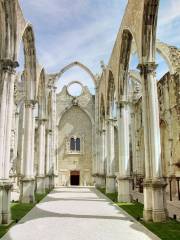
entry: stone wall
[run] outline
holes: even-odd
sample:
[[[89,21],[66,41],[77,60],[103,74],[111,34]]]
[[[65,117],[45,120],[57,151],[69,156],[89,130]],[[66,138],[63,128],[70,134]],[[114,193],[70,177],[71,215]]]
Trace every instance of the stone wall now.
[[[59,170],[58,183],[60,185],[70,185],[70,173],[75,170],[80,171],[80,185],[93,185],[92,172],[93,153],[94,131],[94,97],[90,93],[86,87],[84,88],[81,96],[73,98],[68,92],[66,87],[64,87],[60,94],[57,95],[57,117],[59,122],[58,125],[58,162]],[[81,149],[80,153],[71,152],[69,146],[70,138],[75,136],[79,137],[81,143],[80,145]]]

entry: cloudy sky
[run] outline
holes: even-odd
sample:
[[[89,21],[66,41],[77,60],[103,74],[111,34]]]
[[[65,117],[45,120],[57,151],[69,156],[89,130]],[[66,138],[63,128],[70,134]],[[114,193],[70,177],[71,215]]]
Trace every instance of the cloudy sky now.
[[[127,1],[128,0],[44,0],[19,0],[26,19],[32,23],[35,31],[37,52],[39,62],[44,66],[48,72],[57,72],[65,66],[73,61],[79,61],[88,66],[95,74],[100,72],[100,61],[103,60],[107,65],[120,24]],[[175,46],[180,47],[180,0],[161,0],[160,5],[158,25],[158,32],[157,37],[161,40]],[[80,80],[85,84],[92,88],[91,80],[88,75],[78,68],[74,67],[71,71],[67,71],[60,80],[61,85],[73,80]],[[157,57],[157,60],[160,65],[158,72],[158,78],[168,69],[160,57]]]

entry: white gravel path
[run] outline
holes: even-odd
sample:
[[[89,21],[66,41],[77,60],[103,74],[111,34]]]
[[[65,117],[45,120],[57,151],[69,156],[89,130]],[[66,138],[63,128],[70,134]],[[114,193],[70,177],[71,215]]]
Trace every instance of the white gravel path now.
[[[71,187],[67,188],[61,187],[54,190],[41,202],[26,215],[18,224],[11,228],[9,232],[1,240],[141,240],[158,239],[141,225],[138,223],[116,206],[102,194],[93,187]]]

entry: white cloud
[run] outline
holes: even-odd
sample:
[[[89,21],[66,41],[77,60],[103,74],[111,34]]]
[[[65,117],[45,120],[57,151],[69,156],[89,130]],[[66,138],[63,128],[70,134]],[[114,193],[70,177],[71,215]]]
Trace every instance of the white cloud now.
[[[101,72],[99,61],[103,60],[107,63],[111,53],[120,24],[120,19],[122,18],[127,0],[43,0],[20,0],[25,16],[32,22],[35,29],[38,55],[39,62],[46,67],[49,72],[54,72],[59,70],[71,62],[77,60],[88,66],[94,73]],[[158,23],[158,38],[164,42],[168,42],[173,45],[176,44],[180,45],[180,30],[174,28],[175,22],[179,19],[180,22],[180,0],[161,0],[160,5]],[[64,83],[70,79],[76,80],[85,78],[89,85],[91,81],[82,74],[73,71],[70,74],[70,72],[61,79]]]
[[[164,4],[163,3],[159,6],[163,8],[161,9],[160,7],[159,22],[159,26],[163,27],[167,25],[172,23],[175,19],[180,17],[180,1],[174,0],[168,0],[168,2],[166,0],[162,2],[167,2],[167,4],[162,5]]]
[[[158,28],[157,37],[161,40],[170,44],[180,46],[180,28],[179,24],[180,20],[180,1],[174,0],[162,0],[164,1],[160,1],[160,5],[158,21]]]

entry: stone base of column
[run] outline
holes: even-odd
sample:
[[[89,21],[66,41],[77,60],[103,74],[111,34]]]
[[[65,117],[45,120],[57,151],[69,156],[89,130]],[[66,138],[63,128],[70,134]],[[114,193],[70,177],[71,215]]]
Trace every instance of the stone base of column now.
[[[34,203],[35,201],[35,179],[31,178],[24,178],[21,180],[20,189],[20,199],[21,203]]]
[[[59,185],[59,180],[58,175],[55,175],[54,178],[54,187],[58,187]]]
[[[152,216],[153,222],[163,222],[167,220],[167,214],[166,201],[164,192],[167,185],[163,179],[152,180]]]
[[[115,176],[106,176],[106,193],[115,193],[116,191],[115,180]]]
[[[45,190],[49,191],[50,190],[49,183],[49,176],[46,176],[45,179]]]
[[[54,189],[55,185],[55,177],[56,176],[53,175],[49,176],[49,184],[50,190]]]
[[[55,186],[55,179],[54,175],[48,175],[50,176],[46,176],[45,181],[45,189],[49,191],[53,189]]]
[[[130,192],[130,180],[127,176],[127,178],[122,178],[118,177],[118,202],[131,202],[132,200],[132,198]]]
[[[0,224],[9,224],[11,221],[11,212],[10,207],[11,195],[12,185],[13,187],[12,183],[8,182],[0,182]]]
[[[36,191],[38,194],[44,194],[45,192],[45,177],[43,176],[37,176],[36,178],[36,182],[37,186]]]
[[[103,174],[99,174],[94,177],[95,182],[95,186],[98,188],[105,188],[105,176]]]
[[[152,221],[152,180],[150,179],[145,179],[144,182],[144,204],[143,217],[144,221],[149,222],[147,221]]]

